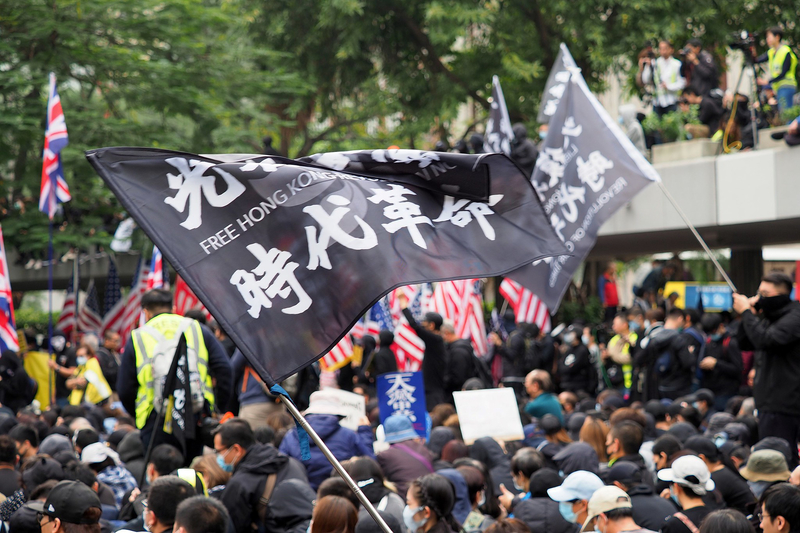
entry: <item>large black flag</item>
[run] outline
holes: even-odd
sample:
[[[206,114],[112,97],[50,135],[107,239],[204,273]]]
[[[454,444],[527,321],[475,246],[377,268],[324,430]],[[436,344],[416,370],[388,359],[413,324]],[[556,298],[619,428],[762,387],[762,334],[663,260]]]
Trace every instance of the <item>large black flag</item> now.
[[[510,156],[511,148],[511,143],[514,139],[514,135],[502,89],[497,75],[493,76],[492,98],[490,114],[487,122],[485,138],[484,149],[487,153],[503,153]]]
[[[551,120],[544,147],[537,160],[532,180],[553,227],[572,255],[546,259],[512,272],[508,276],[533,292],[553,311],[557,308],[575,272],[595,244],[600,227],[616,210],[629,201],[642,189],[651,183],[660,179],[656,171],[634,146],[591,93],[579,72],[573,69],[565,86],[562,98]]]
[[[552,67],[543,92],[537,119],[538,123],[547,124],[555,113],[558,105],[562,97],[569,79],[569,70],[577,68],[574,60],[565,44],[561,42],[559,52]]]
[[[145,148],[108,148],[88,152],[86,156],[117,197],[232,338],[267,383],[280,381],[328,352],[365,311],[391,288],[411,283],[498,275],[539,259],[567,252],[556,236],[530,182],[507,157],[500,155],[467,155],[405,150],[383,150],[321,154],[301,161],[263,156],[205,156]]]

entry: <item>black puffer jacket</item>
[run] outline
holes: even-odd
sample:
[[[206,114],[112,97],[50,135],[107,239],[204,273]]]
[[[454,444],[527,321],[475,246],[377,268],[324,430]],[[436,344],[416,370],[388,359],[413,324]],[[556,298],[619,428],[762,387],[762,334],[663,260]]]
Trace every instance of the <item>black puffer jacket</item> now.
[[[677,509],[672,502],[672,500],[665,499],[655,494],[654,489],[646,484],[642,484],[632,488],[627,491],[631,499],[634,522],[643,528],[658,532],[667,517],[675,513]]]
[[[303,465],[281,453],[273,445],[255,444],[248,450],[246,454],[237,465],[220,499],[227,509],[237,532],[250,531],[252,523],[258,523],[257,504],[263,493],[267,478],[270,474],[277,473],[276,485],[274,491],[276,495],[280,492],[282,483],[286,480],[297,479],[307,484],[308,480]]]
[[[572,524],[564,519],[559,510],[559,504],[547,496],[547,489],[560,485],[561,479],[555,470],[544,468],[532,474],[529,485],[531,497],[526,500],[514,500],[512,511],[515,518],[522,520],[533,532],[562,533],[576,533],[581,527],[577,524]]]
[[[775,412],[800,417],[800,387],[796,386],[800,379],[800,302],[790,302],[777,311],[763,316],[757,316],[748,310],[743,313],[739,339],[742,349],[755,349],[755,363],[756,373],[753,393],[757,407],[760,412]]]

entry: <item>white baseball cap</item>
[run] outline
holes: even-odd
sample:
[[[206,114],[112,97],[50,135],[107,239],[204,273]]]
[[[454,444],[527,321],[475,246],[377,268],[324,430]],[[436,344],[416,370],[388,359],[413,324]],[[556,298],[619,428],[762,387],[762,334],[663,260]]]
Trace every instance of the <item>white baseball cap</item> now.
[[[662,469],[658,473],[658,478],[663,481],[672,482],[682,486],[689,487],[698,495],[705,495],[706,493],[714,490],[715,486],[707,466],[703,460],[696,456],[692,455],[678,457],[672,464],[671,468]]]

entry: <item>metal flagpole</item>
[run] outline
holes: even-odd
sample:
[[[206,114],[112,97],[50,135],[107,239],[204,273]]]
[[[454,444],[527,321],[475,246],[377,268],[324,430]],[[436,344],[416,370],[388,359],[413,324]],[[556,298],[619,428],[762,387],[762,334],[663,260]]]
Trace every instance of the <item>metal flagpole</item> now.
[[[49,224],[48,264],[48,343],[49,359],[52,360],[54,354],[52,345],[53,329],[53,320],[52,316],[53,308],[52,302],[53,296],[53,223],[51,218]],[[48,373],[48,382],[50,404],[53,408],[55,403],[53,382],[54,380],[54,370],[50,369]]]
[[[723,277],[726,282],[734,293],[737,293],[738,291],[734,284],[720,264],[704,240],[690,221],[686,215],[664,185],[662,180],[658,181],[659,186],[667,198],[671,203],[703,248],[712,262]]]
[[[283,404],[286,406],[290,413],[300,425],[309,435],[316,445],[323,453],[327,459],[342,478],[346,481],[348,485],[368,512],[385,533],[392,533],[392,531],[380,515],[373,505],[364,494],[356,483],[343,467],[327,446],[302,415],[294,404],[289,396],[281,394],[284,398]]]

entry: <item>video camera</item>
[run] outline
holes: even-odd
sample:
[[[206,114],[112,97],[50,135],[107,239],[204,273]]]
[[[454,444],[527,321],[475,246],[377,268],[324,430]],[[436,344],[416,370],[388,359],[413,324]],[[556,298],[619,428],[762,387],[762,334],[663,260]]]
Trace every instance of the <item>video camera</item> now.
[[[739,32],[735,32],[728,44],[733,49],[738,49],[750,54],[752,46],[754,47],[759,37],[759,33],[751,33],[746,30],[742,30]]]

